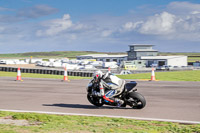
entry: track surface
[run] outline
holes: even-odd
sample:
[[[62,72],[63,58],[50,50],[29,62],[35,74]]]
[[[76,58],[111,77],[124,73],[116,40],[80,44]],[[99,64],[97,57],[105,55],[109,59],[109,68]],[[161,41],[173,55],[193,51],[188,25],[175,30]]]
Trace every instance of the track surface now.
[[[109,106],[105,106],[98,108],[92,105],[87,101],[86,94],[86,87],[89,81],[90,80],[73,80],[69,82],[61,82],[60,80],[48,79],[32,79],[26,78],[22,82],[14,80],[16,78],[0,77],[0,109],[13,110],[45,111],[50,112],[75,113],[79,114],[100,115],[110,115],[115,116],[136,117],[146,118],[165,119],[177,120],[190,121],[195,121],[200,122],[200,82],[187,82],[159,81],[155,82],[143,81],[138,81],[138,87],[137,85],[138,92],[142,94],[147,99],[147,104],[145,108],[140,110],[132,109],[130,107],[124,108],[118,108]]]

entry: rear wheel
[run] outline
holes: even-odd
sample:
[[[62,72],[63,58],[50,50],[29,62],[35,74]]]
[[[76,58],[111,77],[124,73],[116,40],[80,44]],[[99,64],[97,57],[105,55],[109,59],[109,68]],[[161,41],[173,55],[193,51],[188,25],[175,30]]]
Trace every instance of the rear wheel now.
[[[140,109],[144,108],[146,104],[146,100],[145,100],[144,96],[143,96],[139,93],[135,92],[131,92],[130,94],[129,92],[127,103],[128,105],[135,109]]]
[[[103,98],[95,97],[89,94],[87,94],[87,98],[90,103],[94,105],[99,107],[103,106],[104,102],[103,104]]]

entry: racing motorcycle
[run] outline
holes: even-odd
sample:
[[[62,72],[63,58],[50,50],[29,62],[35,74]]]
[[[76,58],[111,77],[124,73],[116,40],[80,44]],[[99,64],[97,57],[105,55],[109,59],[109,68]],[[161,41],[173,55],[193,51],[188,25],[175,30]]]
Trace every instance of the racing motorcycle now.
[[[136,91],[138,90],[133,88],[138,84],[134,81],[131,81],[127,83],[126,82],[123,88],[123,91],[119,94],[114,97],[115,98],[117,98],[122,100],[125,102],[120,106],[122,107],[126,107],[126,105],[128,105],[134,109],[141,109],[145,107],[146,103],[145,97],[141,95],[141,94]],[[94,82],[92,79],[88,85],[87,90],[87,98],[90,103],[98,107],[100,107],[104,105],[118,106],[115,104],[103,99],[104,98],[92,95],[93,93],[93,91],[95,91],[99,92],[100,90],[98,83],[99,82]],[[105,92],[106,90],[108,88],[105,88]]]

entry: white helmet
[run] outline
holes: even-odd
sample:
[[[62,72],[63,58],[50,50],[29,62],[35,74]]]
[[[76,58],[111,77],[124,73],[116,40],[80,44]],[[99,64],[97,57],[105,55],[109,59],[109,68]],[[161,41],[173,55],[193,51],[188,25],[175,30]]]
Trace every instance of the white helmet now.
[[[102,71],[98,70],[99,71],[95,71],[93,75],[95,78],[101,78],[103,75]]]

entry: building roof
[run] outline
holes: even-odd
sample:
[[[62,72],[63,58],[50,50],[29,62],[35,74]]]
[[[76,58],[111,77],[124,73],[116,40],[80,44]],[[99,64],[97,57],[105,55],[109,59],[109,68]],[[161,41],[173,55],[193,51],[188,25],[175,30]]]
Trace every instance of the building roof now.
[[[144,60],[148,60],[152,59],[153,60],[166,59],[171,59],[183,57],[188,57],[186,56],[141,56],[141,59]]]
[[[101,54],[87,54],[89,55],[85,55],[77,56],[78,57],[85,57],[98,58],[120,58],[127,57],[127,55],[126,54],[122,55],[115,55]]]
[[[155,45],[145,44],[132,44],[130,45],[128,46],[153,46]]]
[[[137,52],[159,52],[157,50],[151,49],[140,49],[136,50],[133,51]]]

